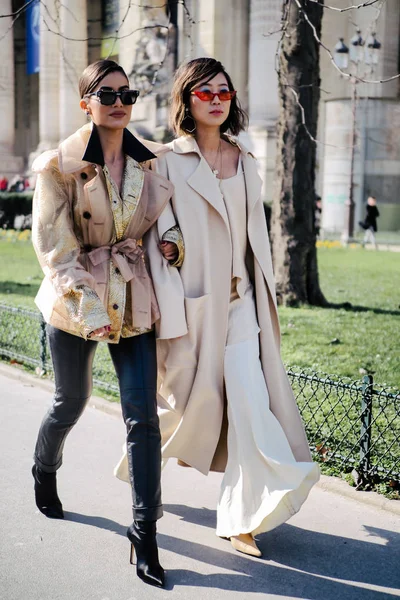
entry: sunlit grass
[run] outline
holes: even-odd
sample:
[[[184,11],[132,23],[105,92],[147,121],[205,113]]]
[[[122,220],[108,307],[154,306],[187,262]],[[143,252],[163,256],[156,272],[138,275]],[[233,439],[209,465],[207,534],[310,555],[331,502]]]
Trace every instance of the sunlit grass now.
[[[285,363],[358,379],[364,372],[373,373],[376,381],[400,388],[400,253],[393,252],[364,250],[360,247],[344,249],[339,247],[321,247],[318,252],[321,287],[327,299],[334,303],[350,302],[353,309],[304,307],[279,309],[282,331],[282,353]],[[8,239],[0,236],[0,303],[35,309],[34,298],[42,278],[42,273],[30,242],[20,240],[10,234]]]

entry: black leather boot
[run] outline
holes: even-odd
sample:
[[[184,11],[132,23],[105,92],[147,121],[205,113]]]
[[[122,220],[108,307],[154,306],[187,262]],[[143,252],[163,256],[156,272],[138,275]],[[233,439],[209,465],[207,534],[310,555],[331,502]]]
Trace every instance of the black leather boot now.
[[[148,584],[160,587],[164,587],[165,580],[164,571],[159,562],[158,553],[158,549],[156,539],[156,521],[133,521],[132,525],[128,528],[127,536],[131,543],[130,563],[133,564],[134,551],[136,551],[137,558],[136,565],[136,570],[138,577]]]
[[[63,507],[57,493],[56,476],[56,472],[50,473],[45,472],[35,465],[32,468],[32,474],[35,480],[34,487],[36,504],[39,510],[47,517],[57,519],[64,519]]]

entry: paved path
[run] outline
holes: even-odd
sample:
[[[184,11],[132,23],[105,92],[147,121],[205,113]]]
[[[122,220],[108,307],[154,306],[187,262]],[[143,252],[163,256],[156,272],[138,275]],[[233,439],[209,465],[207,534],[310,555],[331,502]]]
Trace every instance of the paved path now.
[[[214,536],[215,508],[221,475],[212,474],[207,478],[191,469],[179,468],[171,460],[163,474],[165,516],[159,523],[159,543],[162,562],[167,570],[168,585],[166,590],[153,589],[139,581],[128,559],[129,547],[125,532],[131,519],[129,486],[112,477],[112,470],[119,457],[124,435],[122,419],[89,406],[67,441],[63,466],[59,473],[59,490],[66,512],[65,521],[48,520],[37,511],[33,501],[33,481],[30,473],[32,449],[41,419],[51,400],[51,393],[37,384],[32,377],[17,381],[0,371],[0,600],[151,600],[173,598],[178,600],[297,599],[320,600],[381,600],[400,596],[400,514],[378,508],[316,486],[302,510],[286,524],[258,538],[265,557],[261,560],[241,555],[233,550],[229,543]]]

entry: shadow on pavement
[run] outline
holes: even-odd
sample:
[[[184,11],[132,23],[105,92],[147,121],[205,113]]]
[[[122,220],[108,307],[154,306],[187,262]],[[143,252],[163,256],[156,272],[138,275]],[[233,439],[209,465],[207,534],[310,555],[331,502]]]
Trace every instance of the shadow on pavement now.
[[[233,551],[228,541],[221,541],[221,545],[226,544],[226,551],[192,541],[183,540],[163,533],[158,534],[159,547],[174,553],[215,567],[233,571],[229,573],[204,574],[183,569],[168,569],[167,589],[172,590],[176,586],[194,586],[236,591],[273,594],[311,600],[362,600],[374,600],[399,597],[386,591],[364,589],[364,584],[400,589],[400,573],[398,567],[398,557],[400,553],[400,533],[364,526],[372,541],[363,541],[302,529],[292,525],[285,524],[270,532],[257,536],[260,548],[263,552],[263,559],[256,559]],[[215,511],[174,504],[164,505],[166,511],[179,516],[185,521],[214,529],[216,520]],[[64,519],[114,532],[125,537],[126,526],[105,518],[66,511]],[[214,536],[209,541],[214,544]],[[211,537],[216,534],[210,531]],[[346,581],[332,581],[338,579]]]
[[[87,525],[110,531],[123,536],[126,537],[127,525],[122,525],[112,520],[106,518],[95,516],[86,515],[78,513],[68,511],[64,511],[64,520]]]
[[[399,597],[386,591],[364,589],[363,584],[381,585],[385,587],[395,587],[393,574],[397,571],[393,556],[392,577],[389,569],[379,573],[382,564],[378,555],[376,563],[372,548],[357,555],[361,541],[345,540],[352,551],[346,556],[337,545],[345,538],[325,535],[325,543],[330,550],[321,555],[321,547],[310,548],[310,539],[305,540],[302,533],[309,533],[294,527],[286,526],[288,530],[293,529],[280,544],[268,544],[268,534],[260,537],[260,546],[264,552],[264,560],[251,558],[232,551],[225,551],[162,534],[158,534],[159,546],[170,551],[216,567],[233,571],[234,573],[218,573],[205,575],[200,573],[176,569],[168,570],[168,590],[177,585],[195,586],[253,593],[264,593],[309,600],[374,600]],[[302,542],[291,546],[285,545],[289,541],[294,541],[298,536]],[[334,581],[328,578],[343,579],[347,581]],[[367,542],[362,546],[370,546]],[[355,581],[362,585],[354,585]],[[319,567],[315,568],[317,562]]]

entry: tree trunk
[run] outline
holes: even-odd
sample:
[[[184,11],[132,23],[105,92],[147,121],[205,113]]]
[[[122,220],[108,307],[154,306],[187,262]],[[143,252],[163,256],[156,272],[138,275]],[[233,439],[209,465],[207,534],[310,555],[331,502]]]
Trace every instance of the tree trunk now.
[[[301,109],[292,90],[296,91],[300,103],[304,110],[306,127],[313,138],[317,135],[318,107],[320,94],[319,59],[319,46],[308,23],[294,0],[283,0],[283,15],[289,7],[287,34],[283,39],[279,59],[279,85],[280,113],[278,128],[276,179],[272,209],[271,232],[273,260],[279,304],[294,306],[304,303],[315,305],[325,305],[326,301],[319,287],[316,247],[316,234],[314,222],[315,204],[315,184],[316,144],[310,137],[302,123]],[[300,0],[300,4],[320,37],[323,8],[307,0]]]

